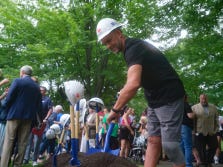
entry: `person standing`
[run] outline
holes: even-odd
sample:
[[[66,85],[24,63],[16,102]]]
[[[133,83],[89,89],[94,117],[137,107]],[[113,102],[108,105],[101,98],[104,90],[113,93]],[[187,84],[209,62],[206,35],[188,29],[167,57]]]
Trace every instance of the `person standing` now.
[[[40,86],[40,92],[42,96],[42,108],[40,117],[42,118],[44,123],[47,123],[48,119],[52,113],[53,111],[53,104],[50,98],[46,95],[47,91],[46,87],[42,86]],[[39,154],[40,145],[42,141],[44,134],[42,136],[38,136],[33,134],[30,134],[34,136],[29,139],[31,140],[30,142],[31,144],[34,137],[34,150],[32,159],[33,161],[33,166],[37,166],[38,164],[37,162]],[[45,131],[46,133],[46,130]]]
[[[222,129],[223,123],[223,116],[219,116],[219,130],[216,134],[217,136],[218,146],[216,150],[216,152],[214,158],[214,164],[217,164],[215,165],[219,164],[219,160],[221,151],[221,145],[223,133],[223,127]]]
[[[110,18],[103,18],[98,22],[96,30],[97,36],[99,41],[114,53],[118,53],[120,52],[124,54],[124,59],[126,62],[128,67],[127,76],[127,80],[120,92],[120,94],[107,119],[109,123],[113,119],[118,117],[121,110],[134,96],[139,88],[143,86],[145,96],[148,103],[147,113],[148,119],[148,130],[149,134],[146,157],[144,166],[155,167],[157,164],[161,150],[161,142],[166,154],[175,166],[185,166],[185,159],[179,144],[180,138],[181,125],[183,116],[184,108],[183,98],[185,93],[183,85],[178,75],[165,57],[164,54],[152,45],[145,41],[138,39],[128,38],[123,34],[121,29],[122,25],[115,20]]]
[[[5,98],[8,92],[8,88],[6,88],[4,92],[1,94],[0,99],[0,156],[1,158],[2,149],[4,141],[5,132],[6,120],[7,114],[5,110],[5,99],[7,98]],[[5,79],[1,81],[3,83],[2,85],[1,82],[0,85],[1,87],[3,84],[7,84],[10,81],[7,79]]]
[[[132,122],[130,116],[134,111],[134,109],[130,108],[128,108],[125,110],[120,123],[120,132],[119,137],[121,146],[120,151],[120,152],[119,156],[121,157],[128,158],[129,153],[130,149],[130,148],[134,134],[134,131],[131,126],[130,126]]]
[[[14,166],[18,166],[18,167],[22,166],[22,163],[29,135],[32,122],[36,118],[36,113],[41,110],[41,96],[38,84],[33,81],[31,77],[33,70],[31,66],[25,65],[20,70],[20,78],[15,79],[12,83],[7,94],[5,103],[6,107],[7,115],[7,119],[5,131],[5,135],[2,153],[1,158],[1,167],[7,167],[10,159],[13,148],[14,143],[16,138],[17,138],[18,153],[15,157],[14,162]]]
[[[187,95],[185,95],[184,100],[184,113],[182,125],[181,130],[181,147],[185,156],[186,166],[187,167],[193,167],[192,153],[192,149],[193,145],[192,138],[193,122],[194,114],[191,108],[191,107],[188,102],[188,98]]]
[[[103,148],[105,140],[107,131],[108,130],[108,126],[109,126],[107,122],[107,118],[109,114],[109,112],[108,108],[105,107],[103,110],[104,111],[104,115],[102,119],[102,127],[101,132],[102,136],[101,141],[102,144],[101,144]]]
[[[211,166],[216,150],[218,146],[217,137],[216,132],[217,132],[219,128],[218,117],[218,112],[216,106],[212,104],[208,103],[208,99],[206,94],[201,94],[200,97],[200,101],[199,103],[192,106],[192,109],[194,113],[196,118],[195,131],[195,146],[199,152],[201,163],[208,166]],[[209,147],[208,148],[208,149],[205,148]]]
[[[90,107],[89,108],[89,113],[86,120],[87,128],[86,130],[88,131],[89,137],[88,135],[89,139],[89,147],[95,147],[96,145],[96,120],[97,115],[96,110]]]

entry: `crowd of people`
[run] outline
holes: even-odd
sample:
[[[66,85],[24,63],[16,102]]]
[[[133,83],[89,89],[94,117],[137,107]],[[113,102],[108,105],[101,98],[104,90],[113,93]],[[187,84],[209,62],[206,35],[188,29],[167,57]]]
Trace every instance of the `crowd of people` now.
[[[59,153],[64,152],[70,152],[71,148],[70,137],[71,139],[69,114],[63,110],[62,105],[54,105],[49,96],[47,96],[47,89],[43,86],[39,86],[38,82],[35,77],[32,77],[32,66],[25,65],[20,70],[20,77],[16,79],[9,86],[9,80],[5,79],[0,82],[0,85],[8,84],[8,86],[0,97],[1,102],[0,113],[0,128],[1,132],[0,143],[1,166],[7,166],[11,163],[15,166],[22,166],[22,164],[26,164],[32,162],[33,167],[38,165],[38,164],[56,153],[57,145],[59,139],[64,128],[65,130],[65,135],[63,139],[63,146]],[[89,147],[95,148],[99,142],[101,148],[105,145],[105,139],[109,125],[107,122],[107,118],[111,110],[105,107],[103,102],[100,98],[92,98],[93,99],[100,100],[101,104],[99,111],[90,103],[91,99],[88,101],[86,108],[85,118],[80,124],[80,131],[84,134],[82,135],[88,134],[89,143],[91,143]],[[134,135],[130,125],[134,118],[134,110],[130,108],[130,109],[123,110],[121,124],[116,123],[110,135],[110,140],[109,147],[112,149],[118,149],[121,145],[121,154],[119,155],[127,158],[130,147],[131,135]],[[99,120],[98,124],[99,134],[98,142],[96,140],[96,130],[97,116]],[[80,149],[81,152],[87,152],[88,147],[83,150]],[[120,136],[121,134],[122,138],[119,140]]]
[[[122,53],[127,66],[127,77],[126,82],[123,86],[115,103],[110,109],[106,108],[102,100],[98,98],[93,98],[88,101],[86,119],[82,119],[81,126],[82,133],[81,152],[86,152],[88,148],[87,144],[89,141],[89,147],[96,147],[108,144],[111,149],[115,149],[120,148],[119,157],[128,158],[130,148],[134,132],[131,125],[135,120],[134,113],[134,109],[126,107],[128,103],[135,95],[141,86],[143,89],[148,106],[140,119],[141,125],[140,131],[142,135],[146,135],[147,141],[147,147],[144,165],[146,167],[155,167],[160,157],[162,150],[175,167],[193,166],[192,161],[192,155],[196,160],[196,166],[205,165],[210,167],[212,162],[218,163],[221,151],[220,147],[222,132],[222,119],[219,115],[215,105],[208,103],[208,99],[206,94],[201,94],[199,103],[191,106],[188,103],[183,83],[177,73],[168,61],[163,53],[146,41],[125,36],[122,31],[122,24],[111,18],[104,18],[99,21],[97,25],[96,32],[99,42],[110,50],[115,53]],[[2,103],[1,108],[1,121],[0,128],[1,132],[0,141],[0,146],[1,156],[0,167],[6,167],[12,159],[13,166],[19,167],[26,163],[32,158],[33,166],[38,165],[38,161],[42,160],[46,151],[48,156],[52,156],[55,152],[56,143],[57,139],[66,134],[63,141],[63,148],[56,153],[65,151],[70,152],[70,126],[69,121],[70,115],[65,113],[61,105],[54,105],[50,98],[46,94],[47,91],[45,87],[39,85],[36,78],[32,77],[33,70],[31,66],[25,65],[20,70],[20,77],[14,80],[9,87],[0,97]],[[110,135],[110,143],[106,143],[108,126],[115,121],[115,125]],[[10,82],[5,78],[0,84],[0,86]]]
[[[47,89],[43,86],[39,86],[39,93],[35,92],[41,100],[36,100],[39,108],[36,115],[34,115],[32,119],[23,118],[19,115],[13,117],[6,114],[7,104],[14,104],[10,100],[14,90],[13,86],[16,87],[15,83],[12,83],[12,86],[6,88],[0,97],[1,101],[0,118],[0,125],[1,135],[0,140],[1,162],[1,166],[7,166],[11,161],[15,166],[32,162],[33,166],[37,165],[56,153],[57,145],[63,128],[65,128],[65,135],[63,141],[63,146],[59,153],[71,151],[70,136],[71,135],[68,118],[69,118],[69,114],[63,110],[62,105],[54,105],[49,96],[47,96]],[[181,128],[181,135],[180,144],[185,158],[184,160],[187,167],[192,167],[194,161],[196,166],[204,165],[206,164],[210,166],[213,163],[218,164],[220,156],[221,150],[222,126],[223,122],[222,116],[219,116],[216,106],[212,104],[208,103],[207,95],[201,93],[199,103],[189,106],[188,98],[185,94],[184,101],[184,113]],[[82,135],[80,139],[80,152],[87,153],[88,149],[91,148],[103,147],[106,143],[105,139],[109,125],[107,120],[111,110],[104,104],[102,99],[98,98],[92,98],[81,108],[86,110],[83,120],[80,120],[80,131]],[[139,137],[148,138],[148,109],[145,109],[141,114],[140,118],[136,118],[133,108],[129,108],[125,106],[119,116],[119,119],[117,120],[110,136],[109,148],[113,150],[120,149],[119,156],[128,159],[133,140],[134,132],[132,124],[139,122],[141,126],[138,131]],[[34,131],[35,128],[39,128],[39,122],[45,125],[42,132]],[[25,66],[20,69],[25,71],[24,73],[30,73],[31,66]],[[98,109],[89,103],[93,100],[101,105]],[[29,83],[30,82],[36,87],[37,81],[30,77]],[[8,79],[4,79],[0,83],[2,85],[10,83]],[[24,119],[28,120],[28,125],[24,125]],[[100,129],[98,131],[99,138],[96,137],[96,129]],[[28,127],[20,132],[21,126]],[[7,112],[16,112],[12,109]],[[90,142],[88,147],[85,142]],[[99,121],[97,126],[97,116]],[[159,158],[163,158],[162,153]],[[168,154],[165,158],[169,159]],[[15,99],[15,103],[19,106]],[[19,82],[16,79],[14,82]],[[9,131],[14,130],[14,132]]]
[[[59,153],[71,151],[71,147],[70,138],[71,138],[70,127],[69,114],[63,110],[62,105],[54,105],[49,96],[47,96],[47,89],[43,86],[39,86],[38,93],[36,92],[38,99],[32,98],[28,96],[30,100],[34,99],[37,109],[32,118],[22,118],[19,116],[12,118],[8,117],[8,112],[14,112],[9,110],[10,107],[7,106],[9,102],[5,103],[11,97],[9,97],[13,92],[9,91],[16,89],[11,86],[15,86],[13,82],[10,87],[6,89],[0,97],[2,103],[0,112],[1,118],[0,122],[1,130],[0,146],[1,156],[1,166],[8,166],[11,162],[15,166],[20,166],[32,162],[32,166],[36,166],[44,160],[55,154],[57,149],[57,144],[63,129],[65,129],[65,135],[63,139],[63,146]],[[90,144],[88,147],[95,148],[99,146],[104,148],[106,135],[109,127],[107,120],[110,112],[110,109],[106,107],[100,98],[91,98],[86,105],[81,108],[85,107],[86,111],[84,117],[85,117],[80,123],[80,131],[82,132],[82,136],[80,145],[84,145],[86,147],[80,146],[80,152],[87,152],[86,144],[85,135],[88,134],[87,138]],[[120,116],[120,120],[116,122],[114,127],[110,136],[109,148],[113,150],[120,148],[120,156],[127,158],[129,153],[133,136],[133,130],[131,127],[131,123],[136,121],[134,110],[131,108],[125,108]],[[26,74],[19,79],[25,78],[35,87],[37,86],[35,78],[31,78],[32,68],[29,66],[24,66],[20,69],[20,73]],[[141,119],[141,126],[140,131],[143,135],[147,133],[144,132],[147,120],[144,114],[144,118]],[[13,134],[7,127],[9,123],[14,122],[16,119],[16,123]],[[98,109],[90,103],[95,100],[102,105]],[[98,143],[96,140],[96,129],[99,128],[99,134]],[[9,83],[9,79],[4,79],[0,84],[5,84]],[[23,125],[24,120],[28,120],[29,125]],[[14,102],[19,107],[15,97]],[[6,150],[5,145],[10,149]],[[99,121],[97,126],[97,116]],[[22,126],[27,126],[26,130]],[[32,91],[31,93],[32,97],[34,95]],[[14,137],[9,137],[10,134]],[[4,117],[1,115],[5,114]],[[42,126],[44,125],[42,130]]]

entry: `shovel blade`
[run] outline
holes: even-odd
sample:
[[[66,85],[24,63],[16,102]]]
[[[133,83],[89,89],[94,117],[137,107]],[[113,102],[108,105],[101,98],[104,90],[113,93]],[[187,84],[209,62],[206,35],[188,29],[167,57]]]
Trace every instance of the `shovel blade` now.
[[[113,155],[118,156],[120,151],[120,149],[110,150],[110,149],[105,152],[104,149],[90,148],[89,147],[87,154],[88,155],[89,155],[100,152],[108,153]]]
[[[120,149],[116,149],[114,150],[110,150],[107,152],[113,155],[118,156],[120,151]]]
[[[102,149],[93,148],[89,148],[86,154],[89,155],[100,152],[104,152],[103,151]]]

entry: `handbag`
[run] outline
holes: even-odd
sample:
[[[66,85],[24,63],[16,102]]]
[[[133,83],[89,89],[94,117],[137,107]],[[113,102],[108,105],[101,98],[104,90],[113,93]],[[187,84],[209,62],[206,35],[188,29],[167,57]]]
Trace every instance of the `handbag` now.
[[[37,127],[33,127],[32,129],[32,133],[38,136],[39,137],[41,137],[45,129],[46,125],[47,124],[43,122]]]
[[[39,136],[37,137],[41,137],[44,132],[44,131],[46,127],[46,123],[41,121],[40,117],[38,113],[36,113],[37,122],[37,126],[32,128],[32,132],[33,134]]]

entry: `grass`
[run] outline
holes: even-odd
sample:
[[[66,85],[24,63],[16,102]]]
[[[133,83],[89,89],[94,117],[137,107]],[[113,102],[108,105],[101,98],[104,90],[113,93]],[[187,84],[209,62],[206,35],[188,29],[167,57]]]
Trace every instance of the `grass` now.
[[[29,161],[29,164],[23,164],[22,167],[34,167],[32,165],[32,161]],[[37,164],[39,165],[35,167],[43,167],[43,164],[41,163],[39,164]],[[11,163],[9,166],[9,167],[13,167]]]

